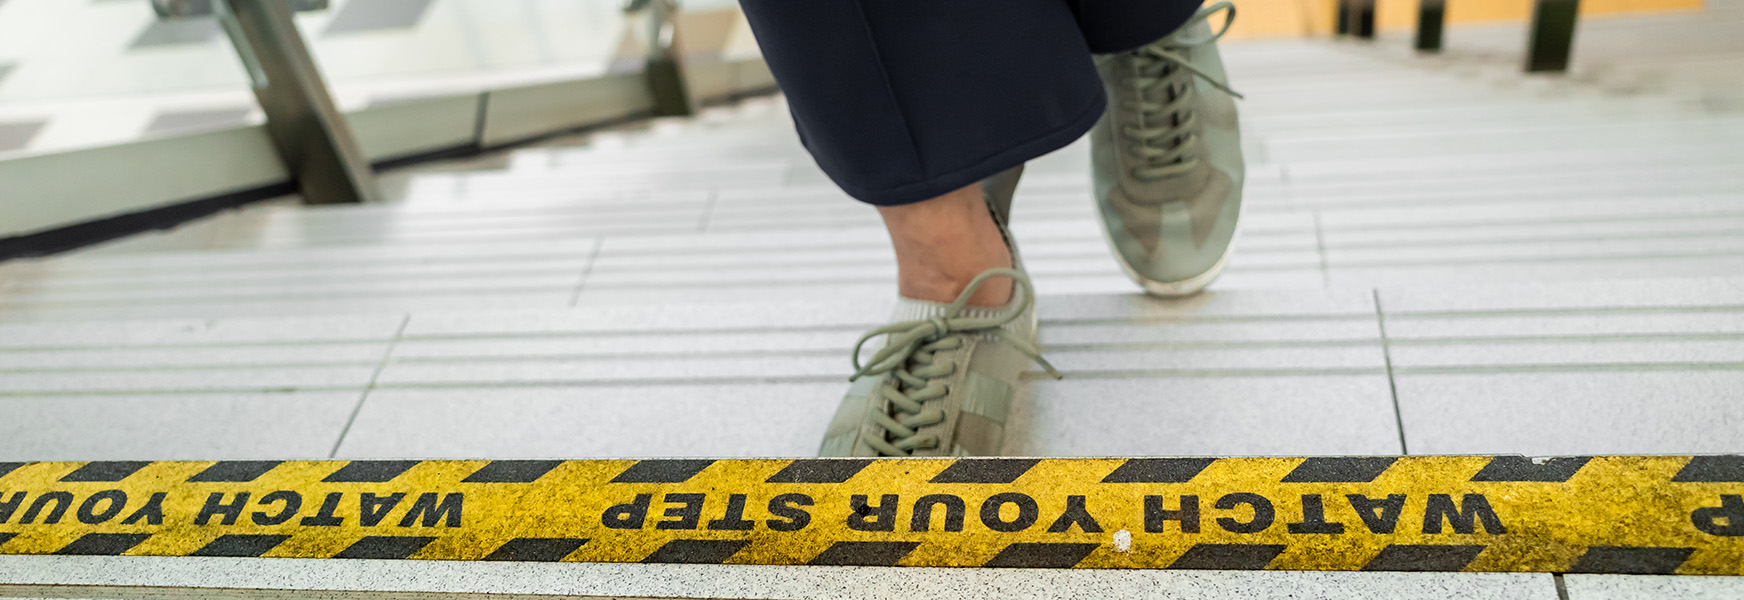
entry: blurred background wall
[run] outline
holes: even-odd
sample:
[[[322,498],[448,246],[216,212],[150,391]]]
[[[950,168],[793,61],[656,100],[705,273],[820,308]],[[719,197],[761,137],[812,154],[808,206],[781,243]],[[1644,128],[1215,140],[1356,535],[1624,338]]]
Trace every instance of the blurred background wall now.
[[[214,19],[159,21],[146,0],[0,0],[0,157],[120,143],[142,138],[254,123],[261,120],[239,60]],[[643,29],[620,14],[621,0],[332,0],[330,9],[296,17],[343,111],[391,102],[507,86],[576,79],[642,68]],[[757,54],[756,47],[732,0],[689,0],[683,22],[689,60],[704,62]]]

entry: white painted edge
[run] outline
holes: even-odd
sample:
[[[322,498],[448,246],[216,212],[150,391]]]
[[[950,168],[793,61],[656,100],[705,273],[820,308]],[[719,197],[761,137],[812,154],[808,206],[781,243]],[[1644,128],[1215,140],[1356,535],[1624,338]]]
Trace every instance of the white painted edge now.
[[[606,597],[862,600],[941,598],[1000,600],[1017,598],[1210,599],[1440,600],[1445,598],[1531,600],[1556,600],[1552,575],[1523,573],[1447,573],[999,569],[563,563],[130,557],[0,556],[0,585],[107,586],[269,590],[290,592],[325,590],[412,593],[564,595]]]

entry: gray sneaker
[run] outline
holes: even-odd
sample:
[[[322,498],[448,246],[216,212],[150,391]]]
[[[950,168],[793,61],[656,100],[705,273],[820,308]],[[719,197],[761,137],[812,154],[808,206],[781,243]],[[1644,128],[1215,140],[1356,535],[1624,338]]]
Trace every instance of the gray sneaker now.
[[[1040,357],[1035,341],[1034,291],[1026,275],[1020,269],[991,269],[977,276],[953,304],[901,299],[892,323],[867,332],[853,348],[853,383],[828,428],[819,456],[983,456],[999,454],[1007,415],[1022,372],[1033,360],[1057,378],[1059,374]],[[966,302],[985,280],[1006,276],[1014,281],[1012,301],[1002,307],[968,307]],[[860,361],[861,348],[880,336],[889,336],[864,365]]]
[[[978,275],[951,305],[901,298],[892,323],[866,333],[853,348],[853,383],[829,425],[819,456],[986,456],[1000,453],[1008,410],[1025,366],[1035,361],[1056,378],[1060,375],[1040,356],[1037,346],[1033,289],[1006,225],[1011,195],[1022,172],[1021,165],[984,182],[985,197],[1012,255],[1014,268],[989,270]],[[1002,307],[969,307],[967,301],[984,282],[1001,276],[1014,280],[1012,300]],[[879,336],[889,336],[865,364],[860,363],[861,348]]]
[[[1216,13],[1227,10],[1232,23],[1235,7],[1225,0],[1204,8],[1173,34],[1137,50],[1094,58],[1109,96],[1109,109],[1091,132],[1094,192],[1106,234],[1124,271],[1154,296],[1183,296],[1197,293],[1213,281],[1225,267],[1240,211],[1244,171],[1234,98],[1241,97],[1229,88],[1215,43],[1229,27],[1213,32],[1208,22]]]

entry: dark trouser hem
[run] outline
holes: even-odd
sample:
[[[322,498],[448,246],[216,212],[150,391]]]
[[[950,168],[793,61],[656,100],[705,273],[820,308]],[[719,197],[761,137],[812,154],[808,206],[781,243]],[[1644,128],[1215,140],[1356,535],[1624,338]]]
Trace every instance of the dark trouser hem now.
[[[876,206],[897,206],[929,200],[957,190],[1064,147],[1079,139],[1097,123],[1106,108],[1106,98],[1098,94],[1098,100],[1065,126],[1027,142],[1003,150],[969,167],[932,177],[923,181],[880,190],[853,189],[837,181],[838,186],[856,200]]]
[[[1202,6],[1201,0],[1071,0],[1072,8],[1078,20],[1078,24],[1092,53],[1101,54],[1124,52],[1147,45],[1173,33],[1188,21]]]

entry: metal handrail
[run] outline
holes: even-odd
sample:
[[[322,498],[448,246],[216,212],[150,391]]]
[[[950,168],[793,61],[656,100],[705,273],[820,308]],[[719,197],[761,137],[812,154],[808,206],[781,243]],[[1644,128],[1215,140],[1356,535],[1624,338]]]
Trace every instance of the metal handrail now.
[[[1578,21],[1579,0],[1535,0],[1524,67],[1525,72],[1542,73],[1559,73],[1567,71],[1572,52],[1573,40]],[[1446,0],[1420,0],[1413,48],[1422,53],[1438,53],[1444,48]],[[1335,34],[1342,36],[1348,35],[1363,39],[1373,39],[1375,35],[1375,0],[1338,0],[1335,4]]]

